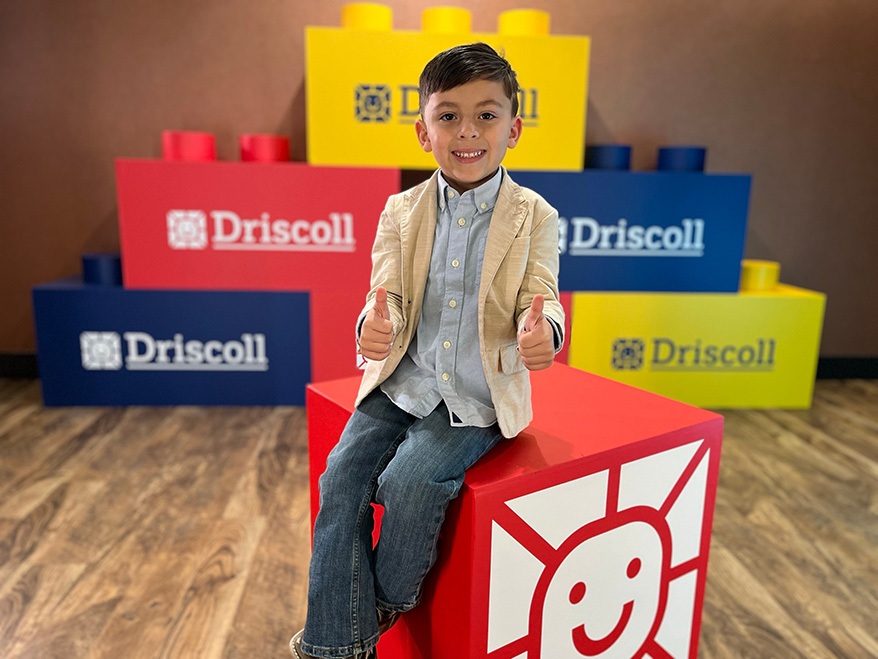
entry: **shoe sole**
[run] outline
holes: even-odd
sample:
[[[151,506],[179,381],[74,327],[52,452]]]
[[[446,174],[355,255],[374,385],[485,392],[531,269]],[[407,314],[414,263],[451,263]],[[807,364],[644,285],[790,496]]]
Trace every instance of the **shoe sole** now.
[[[296,647],[297,639],[301,644],[301,639],[303,635],[303,631],[298,631],[290,640],[289,645],[289,649],[293,657],[297,659],[307,659]]]

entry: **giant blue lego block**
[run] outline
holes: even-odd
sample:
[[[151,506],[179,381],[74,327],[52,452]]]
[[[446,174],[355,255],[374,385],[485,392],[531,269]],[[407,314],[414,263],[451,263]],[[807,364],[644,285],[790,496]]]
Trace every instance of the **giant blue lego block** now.
[[[560,211],[561,221],[559,286],[565,291],[737,292],[745,240],[750,188],[750,176],[684,172],[639,172],[587,170],[574,173],[515,171],[511,175],[517,182],[538,192]]]
[[[37,286],[33,291],[40,374],[45,405],[301,405],[310,376],[309,297],[307,293],[126,290],[120,287],[84,285],[80,279],[68,279]]]

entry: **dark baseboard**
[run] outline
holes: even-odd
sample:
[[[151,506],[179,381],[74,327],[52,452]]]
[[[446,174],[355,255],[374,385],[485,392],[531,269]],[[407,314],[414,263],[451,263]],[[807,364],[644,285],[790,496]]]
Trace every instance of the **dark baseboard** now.
[[[878,357],[825,357],[819,359],[816,375],[817,379],[878,379]],[[38,378],[38,369],[36,355],[23,353],[0,353],[0,377],[11,378]]]
[[[816,375],[817,379],[878,379],[878,357],[823,357],[818,360],[818,366]]]
[[[34,379],[38,377],[37,359],[35,354],[19,353],[0,353],[0,377],[11,378],[29,378]]]

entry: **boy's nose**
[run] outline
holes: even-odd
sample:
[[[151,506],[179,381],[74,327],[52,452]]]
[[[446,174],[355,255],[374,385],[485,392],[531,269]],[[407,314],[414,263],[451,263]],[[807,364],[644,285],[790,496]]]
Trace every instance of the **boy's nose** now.
[[[478,136],[478,130],[474,122],[462,122],[460,129],[460,138],[474,138]]]

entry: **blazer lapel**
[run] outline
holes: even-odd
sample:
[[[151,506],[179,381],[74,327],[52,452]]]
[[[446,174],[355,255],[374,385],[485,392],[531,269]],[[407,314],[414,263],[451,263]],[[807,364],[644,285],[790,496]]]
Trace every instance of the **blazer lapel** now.
[[[430,266],[438,214],[437,205],[438,169],[420,195],[412,200],[412,207],[409,215],[411,236],[410,251],[411,256],[407,264],[411,269],[411,291],[409,298],[412,302],[408,324],[414,330],[420,317],[421,308]],[[409,301],[404,300],[403,305]]]
[[[518,234],[527,214],[527,209],[524,197],[519,193],[518,186],[512,182],[507,172],[504,171],[504,177],[492,215],[486,241],[480,285],[479,301],[481,309],[491,284],[502,262]]]

